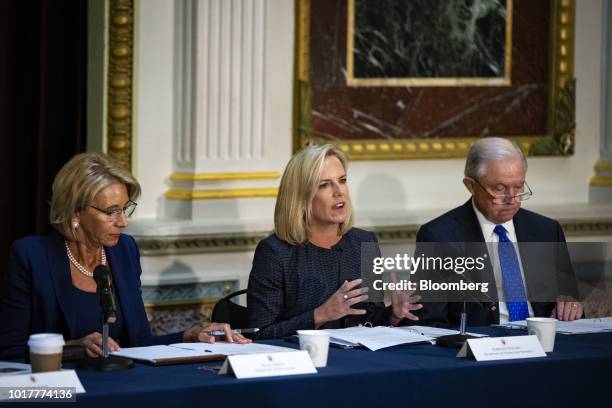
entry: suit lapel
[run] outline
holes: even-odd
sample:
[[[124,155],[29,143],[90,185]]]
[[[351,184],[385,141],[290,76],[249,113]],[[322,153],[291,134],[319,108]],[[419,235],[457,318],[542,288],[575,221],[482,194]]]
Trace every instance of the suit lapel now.
[[[517,242],[535,242],[537,241],[536,237],[534,233],[534,229],[529,227],[528,222],[525,216],[525,211],[520,208],[514,217],[513,221],[517,238]]]
[[[461,207],[461,211],[457,214],[456,219],[457,223],[461,226],[461,231],[456,231],[454,234],[460,238],[456,242],[484,242],[484,237],[477,218],[473,208],[471,198]]]
[[[68,327],[71,338],[74,338],[76,323],[76,313],[74,305],[74,291],[71,278],[69,261],[67,255],[64,244],[64,239],[59,233],[55,232],[47,237],[47,257],[57,299]]]

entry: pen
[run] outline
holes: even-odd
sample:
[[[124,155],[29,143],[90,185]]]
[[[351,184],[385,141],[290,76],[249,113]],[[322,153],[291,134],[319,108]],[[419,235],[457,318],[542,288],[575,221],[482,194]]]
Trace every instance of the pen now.
[[[259,331],[259,328],[246,328],[244,329],[234,329],[233,328],[232,333],[243,334],[251,334],[255,333]],[[226,332],[222,330],[215,330],[208,332],[209,335],[214,336],[223,336],[227,333]]]

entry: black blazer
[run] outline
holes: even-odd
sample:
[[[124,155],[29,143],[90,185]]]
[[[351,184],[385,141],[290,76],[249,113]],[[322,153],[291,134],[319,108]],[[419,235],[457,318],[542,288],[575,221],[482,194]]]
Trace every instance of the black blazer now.
[[[549,317],[556,303],[549,300],[556,298],[551,293],[563,294],[577,298],[577,290],[568,252],[564,245],[550,245],[538,244],[526,245],[521,243],[565,243],[565,237],[560,224],[556,221],[524,209],[519,209],[513,219],[521,257],[521,261],[526,282],[526,289],[530,300],[539,299],[548,301],[531,301],[531,306],[535,316]],[[482,251],[487,251],[482,232],[470,199],[464,204],[423,225],[417,233],[417,243],[428,242],[483,243]],[[499,323],[499,309],[495,292],[495,282],[492,266],[488,257],[484,269],[475,279],[489,283],[489,292],[493,291],[492,300],[467,301],[467,326],[481,326]],[[424,303],[424,308],[417,312],[423,324],[453,327],[458,327],[462,307],[462,303],[441,302]]]
[[[361,260],[380,256],[377,240],[373,233],[352,227],[332,249],[326,249],[317,247],[309,243],[305,245],[292,245],[272,235],[260,241],[255,251],[252,268],[249,278],[247,300],[248,306],[249,326],[260,328],[257,338],[280,338],[293,334],[300,329],[314,329],[314,309],[324,303],[339,287],[346,280],[350,281],[372,273],[368,262]],[[369,322],[375,325],[390,325],[391,309],[380,302],[366,302],[352,306],[356,308],[365,308],[368,312],[364,315],[348,316],[325,324],[322,328],[337,328],[348,327]]]
[[[13,243],[4,280],[0,287],[0,358],[24,357],[27,340],[30,334],[45,332],[62,333],[65,340],[74,339],[76,313],[73,304],[74,297],[69,264],[63,238],[59,233],[54,232],[47,236],[23,238]],[[141,269],[137,244],[131,236],[121,234],[117,245],[105,248],[109,265],[112,271],[115,292],[123,314],[126,337],[121,346],[142,346],[156,344],[168,344],[182,342],[182,333],[175,333],[163,336],[152,336],[143,303],[140,281]]]

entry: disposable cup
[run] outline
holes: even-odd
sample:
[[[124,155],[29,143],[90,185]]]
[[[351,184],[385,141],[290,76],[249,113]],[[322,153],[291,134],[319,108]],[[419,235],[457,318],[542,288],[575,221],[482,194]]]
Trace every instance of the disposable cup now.
[[[34,334],[29,337],[28,344],[30,352],[30,361],[32,369],[32,372],[41,372],[58,371],[61,369],[62,353],[64,342],[63,336],[61,334],[51,333],[42,333],[38,334]]]
[[[547,352],[552,352],[554,349],[556,330],[556,325],[557,319],[541,317],[531,317],[526,319],[527,321],[528,331],[529,335],[536,335],[541,344],[544,351]]]
[[[298,330],[300,349],[308,352],[315,367],[325,367],[327,363],[330,339],[329,334],[319,330]]]

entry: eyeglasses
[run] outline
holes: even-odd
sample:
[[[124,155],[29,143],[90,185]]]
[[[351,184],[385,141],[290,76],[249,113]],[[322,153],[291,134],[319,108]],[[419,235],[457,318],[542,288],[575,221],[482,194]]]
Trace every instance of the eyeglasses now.
[[[126,217],[130,217],[133,213],[137,205],[135,202],[129,201],[127,205],[123,208],[119,208],[115,206],[104,209],[99,208],[92,205],[88,205],[88,206],[97,210],[107,215],[110,221],[115,221],[119,220],[122,214],[126,216]]]
[[[508,194],[493,194],[486,189],[478,180],[469,178],[472,180],[484,191],[491,197],[494,204],[510,204],[515,201],[520,202],[527,200],[533,195],[533,193],[528,184],[524,181],[524,188],[526,187],[527,191],[524,191],[518,194],[512,196]]]

